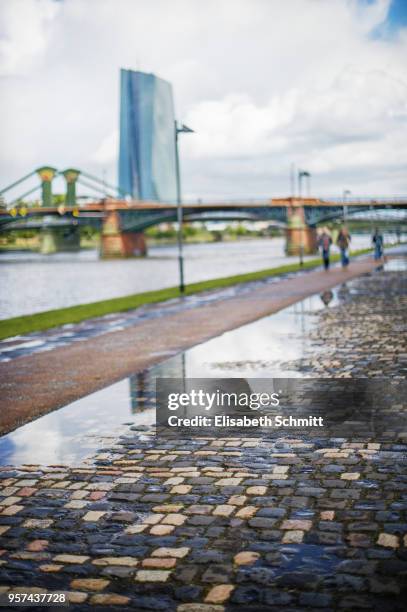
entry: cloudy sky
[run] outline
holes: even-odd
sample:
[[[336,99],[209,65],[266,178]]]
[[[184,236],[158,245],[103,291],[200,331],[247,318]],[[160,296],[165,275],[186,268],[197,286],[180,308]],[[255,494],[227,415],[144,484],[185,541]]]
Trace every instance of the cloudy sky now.
[[[155,73],[173,83],[177,117],[195,130],[196,134],[182,136],[181,150],[184,198],[268,197],[288,194],[290,164],[311,171],[313,195],[340,195],[347,188],[355,195],[407,194],[407,1],[401,0],[210,0],[0,0],[1,145],[0,150],[0,189],[39,165],[50,164],[62,169],[73,165],[117,183],[119,93],[119,68],[126,67]]]

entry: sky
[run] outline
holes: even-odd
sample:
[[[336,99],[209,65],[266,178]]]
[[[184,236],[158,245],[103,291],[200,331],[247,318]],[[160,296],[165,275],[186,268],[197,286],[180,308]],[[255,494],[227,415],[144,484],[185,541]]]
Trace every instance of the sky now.
[[[407,0],[163,0],[1,0],[0,5],[0,189],[39,166],[49,164],[61,169],[74,166],[117,184],[119,101],[119,71],[121,67],[151,72],[173,83],[177,118],[196,132],[179,137],[184,200],[203,199],[290,196],[290,165],[311,172],[311,196],[341,196],[345,189],[355,195],[407,195]]]

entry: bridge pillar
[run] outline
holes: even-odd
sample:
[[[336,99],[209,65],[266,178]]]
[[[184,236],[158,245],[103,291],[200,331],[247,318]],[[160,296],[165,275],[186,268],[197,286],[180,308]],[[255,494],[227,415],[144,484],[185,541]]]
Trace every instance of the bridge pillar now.
[[[51,227],[45,227],[41,230],[40,239],[40,253],[46,255],[58,252],[75,252],[80,250],[80,235],[79,226],[68,226],[59,228]]]
[[[312,254],[316,253],[318,249],[316,229],[308,226],[306,222],[304,206],[301,202],[292,198],[291,203],[287,210],[286,249],[286,255],[299,255],[302,249],[303,254]]]
[[[42,206],[47,207],[52,207],[53,204],[52,199],[52,181],[57,171],[54,167],[45,166],[37,169],[36,171],[39,176],[41,180],[42,188]]]
[[[66,182],[66,194],[65,201],[66,205],[74,207],[76,204],[76,183],[78,178],[80,174],[80,171],[72,168],[69,168],[62,172]]]
[[[126,232],[121,229],[120,222],[120,213],[116,210],[109,210],[103,222],[101,241],[101,249],[100,254],[102,258],[124,258],[145,256],[147,253],[147,247],[145,237],[142,232]]]

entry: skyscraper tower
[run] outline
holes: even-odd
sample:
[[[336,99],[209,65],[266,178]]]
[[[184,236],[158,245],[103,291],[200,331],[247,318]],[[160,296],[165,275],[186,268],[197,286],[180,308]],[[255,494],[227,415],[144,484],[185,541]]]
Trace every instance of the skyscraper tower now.
[[[135,199],[161,201],[169,203],[176,203],[176,165],[174,108],[171,84],[153,75],[137,71],[121,69],[120,120],[119,185],[122,195],[128,195]]]

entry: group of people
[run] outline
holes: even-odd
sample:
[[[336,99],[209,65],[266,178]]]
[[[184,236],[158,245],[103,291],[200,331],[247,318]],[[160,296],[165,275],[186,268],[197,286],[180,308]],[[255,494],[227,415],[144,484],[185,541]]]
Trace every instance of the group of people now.
[[[347,267],[349,264],[349,248],[351,240],[350,234],[347,228],[343,226],[340,230],[336,239],[336,245],[339,247],[342,267]],[[318,244],[321,250],[324,268],[326,270],[328,270],[330,265],[330,251],[333,241],[330,230],[326,227],[324,227],[319,235]],[[384,242],[383,237],[378,228],[376,228],[372,238],[372,242],[374,246],[374,256],[375,260],[379,260],[383,258],[383,250]]]

